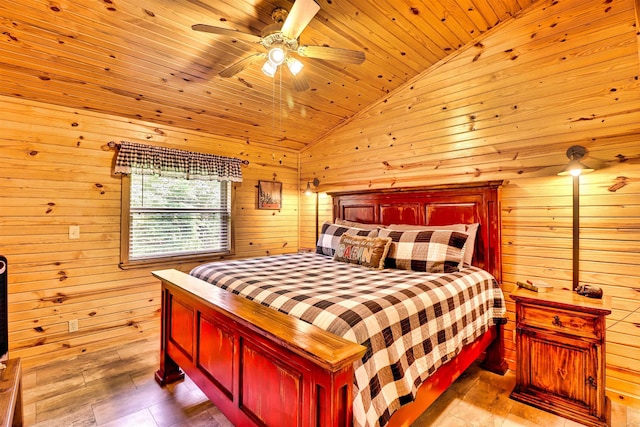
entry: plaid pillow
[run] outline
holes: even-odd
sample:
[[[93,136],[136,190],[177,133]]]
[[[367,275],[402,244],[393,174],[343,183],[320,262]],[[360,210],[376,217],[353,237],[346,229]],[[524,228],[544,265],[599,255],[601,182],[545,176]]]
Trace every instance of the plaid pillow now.
[[[459,271],[462,265],[465,247],[468,235],[465,233],[452,230],[412,231],[392,231],[380,228],[379,233],[380,237],[390,237],[392,241],[385,263],[385,267],[417,271],[424,271],[434,273],[447,273]]]
[[[476,235],[480,224],[478,223],[471,224],[454,224],[438,226],[426,226],[416,225],[396,224],[392,224],[387,227],[390,230],[401,231],[410,230],[414,231],[437,230],[453,230],[467,233],[469,235],[467,241],[464,257],[464,264],[468,265],[472,265],[473,255],[474,255]]]
[[[378,229],[369,230],[345,226],[325,222],[322,227],[317,243],[316,249],[316,253],[330,256],[334,256],[336,248],[337,248],[340,238],[343,234],[370,237],[378,237]]]
[[[390,237],[371,237],[351,236],[344,233],[340,238],[339,243],[335,251],[334,260],[343,262],[356,264],[375,269],[384,269],[385,260],[391,241]]]

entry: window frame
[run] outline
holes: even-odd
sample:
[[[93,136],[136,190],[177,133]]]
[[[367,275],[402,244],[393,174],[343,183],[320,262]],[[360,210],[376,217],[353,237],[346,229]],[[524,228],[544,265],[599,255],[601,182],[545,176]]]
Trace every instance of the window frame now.
[[[124,269],[160,266],[184,262],[202,262],[214,260],[234,255],[235,253],[235,232],[234,223],[235,189],[232,181],[230,188],[231,209],[230,214],[229,241],[229,250],[204,253],[181,255],[162,256],[158,257],[132,260],[130,258],[130,226],[131,206],[130,202],[131,192],[131,179],[130,175],[122,175],[121,184],[121,207],[120,230],[120,259],[119,268]]]

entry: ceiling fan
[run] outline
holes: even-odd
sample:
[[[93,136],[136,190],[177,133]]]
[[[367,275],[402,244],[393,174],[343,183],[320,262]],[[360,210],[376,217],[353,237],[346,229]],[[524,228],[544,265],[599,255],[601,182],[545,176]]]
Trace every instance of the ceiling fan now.
[[[263,73],[273,78],[280,65],[285,64],[292,75],[294,88],[299,91],[304,91],[310,87],[305,77],[299,74],[303,67],[303,63],[290,54],[294,53],[303,57],[313,58],[357,64],[361,64],[365,59],[364,52],[353,50],[316,45],[299,45],[299,36],[320,9],[319,5],[313,0],[296,0],[289,13],[285,8],[278,7],[273,10],[271,16],[274,22],[263,29],[260,36],[253,34],[230,29],[201,24],[192,25],[193,30],[234,37],[239,40],[262,45],[268,51],[255,53],[242,59],[219,73],[220,77],[231,77],[258,61],[266,60],[262,68]]]

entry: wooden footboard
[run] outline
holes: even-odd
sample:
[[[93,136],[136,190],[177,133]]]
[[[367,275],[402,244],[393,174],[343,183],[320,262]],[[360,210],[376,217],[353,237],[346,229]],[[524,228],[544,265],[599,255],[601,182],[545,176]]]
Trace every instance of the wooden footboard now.
[[[162,385],[181,379],[184,371],[226,416],[237,426],[261,426],[348,427],[353,425],[352,412],[353,362],[362,357],[365,348],[314,326],[238,296],[176,270],[161,270],[152,274],[162,281],[162,329],[160,367],[155,378]],[[390,426],[408,426],[486,349],[485,361],[491,370],[506,372],[500,328],[494,328],[474,343],[468,346],[459,357],[443,366],[420,390],[417,401],[399,411],[391,419]]]
[[[162,330],[160,366],[155,379],[162,385],[179,379],[183,376],[181,368],[229,419],[235,426],[352,426],[352,410],[353,362],[362,357],[366,348],[303,322],[223,290],[176,270],[163,270],[152,273],[162,281]]]

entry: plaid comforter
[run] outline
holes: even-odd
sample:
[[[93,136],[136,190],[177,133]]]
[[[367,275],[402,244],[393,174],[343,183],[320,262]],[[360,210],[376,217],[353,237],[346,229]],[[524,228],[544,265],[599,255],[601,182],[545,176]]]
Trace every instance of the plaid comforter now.
[[[463,346],[473,341],[505,316],[505,305],[502,293],[495,279],[486,271],[471,266],[455,273],[437,274],[394,269],[374,270],[335,261],[330,257],[313,253],[307,253],[208,263],[194,268],[190,274],[201,279],[368,347],[364,357],[354,365],[354,426],[383,427],[400,406],[413,400],[418,386],[440,366],[455,357]]]

